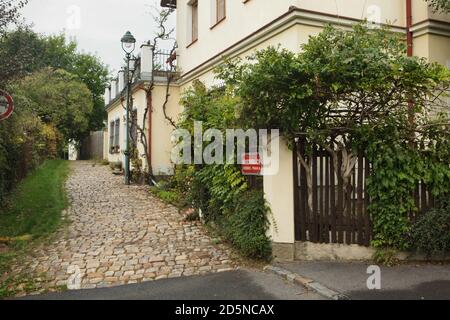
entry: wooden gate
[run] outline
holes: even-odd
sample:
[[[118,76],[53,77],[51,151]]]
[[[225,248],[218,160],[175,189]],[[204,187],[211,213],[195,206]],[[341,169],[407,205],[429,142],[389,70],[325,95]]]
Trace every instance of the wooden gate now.
[[[372,225],[368,209],[370,201],[367,191],[366,184],[372,168],[363,153],[359,154],[356,164],[351,174],[350,182],[345,191],[341,175],[335,173],[332,156],[329,152],[318,147],[313,152],[312,159],[308,159],[312,164],[312,212],[309,208],[306,171],[299,160],[297,151],[305,157],[305,146],[301,141],[295,144],[294,157],[294,196],[295,218],[295,233],[296,241],[307,241],[317,243],[328,243],[355,244],[369,246],[372,239]],[[412,194],[415,200],[417,212],[410,212],[407,218],[412,222],[416,221],[419,216],[434,206],[435,201],[425,184],[420,182]],[[338,155],[338,169],[342,164],[342,154]]]
[[[313,203],[311,212],[308,205],[308,192],[306,171],[297,158],[297,150],[305,157],[304,147],[303,143],[297,143],[294,155],[294,170],[297,174],[294,180],[295,196],[294,200],[295,208],[296,241],[308,241],[318,243],[333,243],[369,245],[372,239],[371,224],[367,208],[369,204],[369,199],[366,188],[366,179],[370,173],[370,167],[364,155],[359,153],[356,165],[351,175],[350,183],[345,191],[341,175],[335,172],[331,154],[323,149],[317,148],[313,153],[312,160],[312,195]],[[342,162],[342,155],[338,156],[338,166],[340,169]]]

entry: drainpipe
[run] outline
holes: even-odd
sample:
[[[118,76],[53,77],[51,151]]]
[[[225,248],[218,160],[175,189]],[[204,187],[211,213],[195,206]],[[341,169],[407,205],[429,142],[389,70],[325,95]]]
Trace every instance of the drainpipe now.
[[[412,25],[412,0],[406,0],[406,22],[407,44],[407,56],[412,58],[413,54],[413,46],[414,42],[413,37],[413,32],[411,31]],[[409,114],[408,116],[411,127],[415,126],[414,125],[415,119],[413,108],[414,110],[414,104],[412,100],[411,99],[408,103]],[[412,144],[414,143],[412,142],[414,138],[412,137],[411,145]],[[414,134],[411,135],[414,136]]]
[[[149,173],[152,177],[153,172],[152,171],[152,112],[152,92],[148,92],[150,93],[147,93],[147,99],[148,119],[148,125],[147,144],[147,148],[148,160],[147,158],[148,164]]]
[[[406,15],[407,15],[406,19],[406,23],[407,43],[407,55],[409,56],[413,56],[413,33],[411,32],[412,24],[412,0],[406,0]]]

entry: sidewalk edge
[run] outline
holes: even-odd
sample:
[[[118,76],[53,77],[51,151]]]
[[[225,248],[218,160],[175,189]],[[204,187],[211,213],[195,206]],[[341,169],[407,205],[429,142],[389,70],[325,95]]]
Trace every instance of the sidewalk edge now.
[[[320,295],[328,299],[335,300],[350,300],[350,298],[344,294],[333,290],[327,287],[320,283],[302,276],[298,274],[276,266],[269,265],[263,268],[265,269],[263,270],[271,272],[281,277],[290,282],[298,284],[303,286],[309,289],[314,291]]]

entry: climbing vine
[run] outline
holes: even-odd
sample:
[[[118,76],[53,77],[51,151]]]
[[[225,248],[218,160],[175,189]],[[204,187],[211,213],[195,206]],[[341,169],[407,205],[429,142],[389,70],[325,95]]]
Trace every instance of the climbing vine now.
[[[311,37],[298,54],[277,48],[270,48],[257,52],[251,58],[226,61],[218,71],[219,75],[240,100],[239,121],[253,128],[279,129],[289,142],[300,138],[306,145],[305,155],[299,152],[300,163],[305,169],[308,188],[308,205],[312,211],[312,146],[319,145],[331,154],[334,168],[346,190],[359,152],[365,152],[372,165],[368,188],[372,203],[369,209],[374,225],[374,246],[404,249],[410,245],[407,236],[411,228],[407,213],[417,211],[411,194],[419,183],[425,183],[431,189],[434,196],[441,196],[449,192],[448,131],[450,124],[447,118],[436,119],[434,111],[446,106],[445,92],[450,84],[450,73],[444,66],[416,57],[407,57],[404,40],[387,28],[373,29],[362,23],[354,26],[350,32],[329,26],[317,36]],[[338,168],[338,157],[342,164]]]

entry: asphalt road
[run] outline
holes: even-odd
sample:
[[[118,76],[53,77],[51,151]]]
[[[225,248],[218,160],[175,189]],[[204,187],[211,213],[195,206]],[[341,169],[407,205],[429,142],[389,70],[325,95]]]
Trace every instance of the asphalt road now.
[[[316,300],[324,298],[300,286],[288,282],[273,274],[255,270],[240,270],[229,272],[211,274],[203,276],[185,277],[161,280],[137,284],[108,288],[85,290],[69,291],[36,296],[29,296],[21,299],[30,300]]]
[[[352,300],[450,300],[450,264],[408,264],[391,267],[380,266],[381,274],[381,290],[370,290],[367,288],[368,272],[368,267],[374,263],[352,262],[294,262],[290,263],[279,264],[278,266],[316,281],[329,288],[340,293],[344,294]]]

